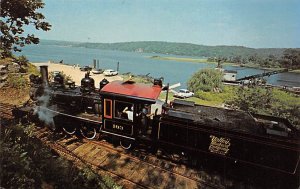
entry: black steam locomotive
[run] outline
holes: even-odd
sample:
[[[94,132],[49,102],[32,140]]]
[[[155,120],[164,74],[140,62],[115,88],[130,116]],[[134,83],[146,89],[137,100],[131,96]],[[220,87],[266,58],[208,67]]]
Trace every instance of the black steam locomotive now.
[[[229,161],[293,175],[299,174],[300,147],[300,133],[288,120],[277,117],[255,114],[234,110],[198,105],[188,101],[177,100],[167,103],[157,99],[163,89],[161,80],[155,80],[153,85],[140,84],[130,81],[117,81],[109,82],[105,79],[100,82],[99,90],[95,88],[94,80],[87,74],[81,81],[81,86],[77,87],[72,82],[65,85],[63,77],[56,75],[52,83],[48,83],[48,76],[47,67],[41,66],[41,78],[32,76],[32,99],[37,100],[33,112],[46,122],[50,118],[56,127],[61,127],[67,134],[73,134],[78,130],[86,139],[94,139],[97,133],[104,134],[118,141],[123,148],[129,149],[138,144],[147,144],[152,150],[163,149],[168,149],[184,154],[206,154],[225,159]],[[21,107],[18,112],[23,112]]]

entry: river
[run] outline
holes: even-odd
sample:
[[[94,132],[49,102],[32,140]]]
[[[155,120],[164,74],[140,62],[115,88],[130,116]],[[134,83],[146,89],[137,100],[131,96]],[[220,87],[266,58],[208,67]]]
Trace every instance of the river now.
[[[98,59],[100,62],[100,68],[105,69],[111,68],[116,70],[118,61],[120,64],[119,71],[122,73],[132,72],[134,74],[146,74],[150,73],[150,76],[155,77],[164,77],[164,82],[172,84],[179,82],[181,83],[181,88],[186,88],[186,83],[196,71],[205,68],[212,68],[216,66],[215,64],[205,63],[200,63],[184,62],[165,60],[150,59],[151,56],[161,56],[184,57],[182,56],[155,54],[149,53],[127,52],[84,48],[64,46],[48,45],[33,45],[29,46],[26,46],[21,53],[17,53],[17,55],[24,55],[28,58],[30,62],[47,62],[50,60],[56,62],[62,60],[67,64],[78,64],[81,66],[93,64],[93,59]],[[268,83],[275,85],[279,85],[295,87],[300,87],[300,74],[294,73],[280,73],[266,78]],[[225,65],[223,68],[227,70],[234,70],[238,71],[237,78],[265,72],[263,71],[265,70]],[[192,58],[200,58],[198,57],[189,57]]]

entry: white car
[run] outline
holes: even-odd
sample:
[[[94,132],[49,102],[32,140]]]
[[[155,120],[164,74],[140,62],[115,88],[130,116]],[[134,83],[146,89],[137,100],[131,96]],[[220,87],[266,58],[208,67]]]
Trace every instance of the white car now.
[[[111,69],[108,69],[106,70],[102,73],[106,76],[113,76],[118,75],[118,72]]]
[[[92,72],[94,74],[100,74],[104,72],[102,69],[93,69]]]
[[[175,97],[182,98],[188,98],[194,96],[194,93],[189,91],[190,90],[184,89],[180,89],[178,93],[177,91],[173,96]]]

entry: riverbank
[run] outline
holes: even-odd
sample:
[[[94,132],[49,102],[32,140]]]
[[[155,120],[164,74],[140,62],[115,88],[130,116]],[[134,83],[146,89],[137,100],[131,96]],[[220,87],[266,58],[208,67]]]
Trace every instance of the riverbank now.
[[[45,63],[31,63],[37,67],[44,65],[48,66],[48,70],[49,72],[58,71],[62,72],[68,76],[70,76],[77,86],[81,84],[81,79],[84,78],[86,72],[82,71],[80,71],[79,66],[75,66],[67,65],[59,63],[54,63],[49,62]],[[108,76],[110,77],[105,76],[102,74],[94,74],[92,72],[90,76],[95,80],[95,84],[97,88],[98,86],[96,85],[99,85],[100,81],[104,79],[105,78],[109,81],[119,80],[123,80],[124,79],[120,76],[119,75],[115,76]]]

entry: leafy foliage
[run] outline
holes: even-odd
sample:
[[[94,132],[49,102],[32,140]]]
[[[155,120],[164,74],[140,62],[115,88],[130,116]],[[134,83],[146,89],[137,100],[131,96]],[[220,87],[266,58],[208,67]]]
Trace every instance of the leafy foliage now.
[[[209,91],[218,91],[223,88],[222,80],[223,76],[221,72],[219,70],[211,69],[202,69],[194,74],[188,82],[187,85],[189,90],[192,91],[196,92],[201,90],[204,91],[208,92]]]
[[[300,127],[300,99],[298,96],[276,89],[275,88],[272,92],[272,96],[274,100],[273,100],[271,108],[272,114],[272,115],[284,117],[288,119],[294,124],[298,126],[299,129]]]
[[[41,186],[43,182],[49,183],[54,188],[109,188],[109,186],[118,187],[109,177],[102,179],[88,167],[79,170],[69,162],[62,158],[54,156],[48,148],[44,147],[40,141],[32,136],[34,124],[26,127],[19,125],[15,126],[11,126],[2,132],[0,138],[0,160],[1,164],[0,179],[0,186],[6,188],[42,188]]]
[[[22,55],[20,56],[16,58],[15,57],[15,62],[16,62],[21,66],[28,66],[29,61],[26,56]]]
[[[269,111],[270,107],[271,107],[272,99],[271,89],[266,89],[259,87],[239,87],[237,91],[236,98],[235,98],[230,102],[227,103],[238,107],[242,110],[247,111],[261,113],[268,113],[265,111]]]
[[[256,113],[273,115],[286,118],[299,128],[300,128],[300,101],[299,97],[284,91],[278,89],[264,88],[257,86],[249,88],[239,88],[236,93],[235,97],[233,99],[226,102],[227,104],[238,107],[240,109]]]
[[[256,54],[252,55],[250,54],[242,56],[241,55],[235,56],[208,57],[208,61],[212,61],[216,62],[221,59],[221,62],[230,62],[242,65],[243,66],[255,67],[272,68],[282,68],[295,69],[299,69],[300,67],[300,49],[285,49],[279,54],[270,54],[266,56],[267,55],[264,56]]]
[[[11,56],[11,50],[17,51],[21,51],[20,48],[28,44],[35,44],[39,43],[39,38],[35,37],[35,35],[31,34],[24,35],[24,27],[30,25],[34,25],[35,29],[40,30],[40,29],[45,31],[50,30],[51,25],[43,20],[45,19],[44,15],[36,11],[36,10],[44,7],[44,3],[40,0],[1,0],[0,3],[0,14],[1,18],[0,23],[1,34],[0,38],[1,44],[0,42],[1,56],[3,57],[7,57]]]
[[[285,68],[296,69],[300,68],[300,50],[298,49],[288,49],[284,51],[284,54],[280,61],[281,61],[281,63]]]
[[[29,83],[28,82],[28,78],[23,75],[15,74],[9,74],[8,77],[7,82],[8,86],[13,88],[20,89],[27,87]]]

